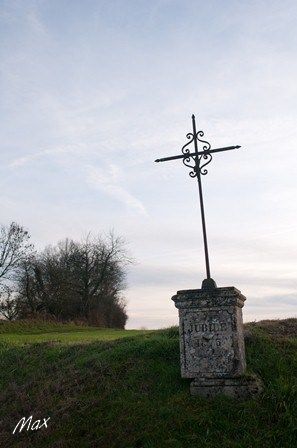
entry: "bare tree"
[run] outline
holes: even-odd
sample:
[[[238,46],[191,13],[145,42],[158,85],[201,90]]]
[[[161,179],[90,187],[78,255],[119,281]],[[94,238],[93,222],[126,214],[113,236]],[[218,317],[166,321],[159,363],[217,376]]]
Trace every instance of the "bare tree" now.
[[[131,261],[127,255],[124,241],[112,233],[107,238],[93,237],[89,233],[80,243],[67,239],[54,246],[47,247],[43,252],[31,258],[20,266],[18,296],[20,306],[20,313],[22,317],[36,313],[42,313],[53,316],[59,319],[82,319],[96,325],[124,328],[127,317],[122,292],[125,287],[126,267]]]
[[[3,283],[4,281],[11,280],[12,276],[15,271],[26,258],[29,252],[33,249],[33,245],[29,243],[30,237],[28,231],[18,224],[13,222],[8,226],[1,225],[0,230],[0,282]]]
[[[39,273],[40,267],[38,257],[34,254],[30,254],[20,265],[14,278],[15,279],[16,299],[18,303],[18,309],[20,317],[26,317],[35,316],[44,309],[43,296],[42,292],[38,286]]]
[[[30,242],[30,236],[27,230],[13,221],[9,226],[0,225],[0,314],[10,320],[16,318],[18,314],[19,308],[14,289],[17,272],[22,264],[33,250],[33,246]]]
[[[17,317],[18,313],[18,304],[16,300],[12,295],[12,289],[7,285],[1,285],[0,292],[0,314],[2,314],[6,319],[11,320],[15,319]]]

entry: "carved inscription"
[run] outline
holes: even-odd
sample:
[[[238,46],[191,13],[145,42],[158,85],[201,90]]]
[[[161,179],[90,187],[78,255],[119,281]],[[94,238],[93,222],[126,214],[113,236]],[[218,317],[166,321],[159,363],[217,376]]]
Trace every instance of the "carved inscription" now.
[[[193,313],[188,313],[184,318],[184,344],[185,358],[187,361],[186,369],[192,372],[211,375],[219,373],[224,375],[231,371],[233,363],[234,354],[233,341],[234,322],[232,316],[226,310],[214,311],[210,310],[205,312]]]
[[[211,322],[207,324],[205,323],[196,323],[190,324],[190,331],[193,332],[193,331],[200,332],[207,332],[207,331],[211,332],[222,331],[226,331],[227,327],[227,324],[224,322],[219,323],[217,322]]]

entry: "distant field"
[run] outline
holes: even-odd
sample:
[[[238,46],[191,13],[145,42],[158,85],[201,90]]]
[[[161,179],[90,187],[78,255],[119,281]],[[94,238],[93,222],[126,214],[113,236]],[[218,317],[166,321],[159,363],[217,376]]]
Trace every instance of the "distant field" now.
[[[0,322],[0,342],[16,345],[22,345],[27,344],[48,342],[65,344],[82,343],[97,341],[108,341],[135,336],[146,333],[146,330],[128,330],[106,329],[101,329],[97,327],[93,327],[78,325],[72,323],[68,324],[20,321],[18,322]]]

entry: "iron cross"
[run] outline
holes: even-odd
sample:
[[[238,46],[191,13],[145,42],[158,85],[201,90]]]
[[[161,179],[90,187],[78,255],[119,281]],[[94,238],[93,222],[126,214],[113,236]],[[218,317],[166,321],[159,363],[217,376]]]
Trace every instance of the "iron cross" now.
[[[192,125],[193,131],[187,134],[186,137],[189,141],[182,147],[181,153],[183,154],[154,160],[157,162],[161,162],[179,159],[182,159],[185,166],[191,168],[189,175],[193,178],[197,177],[200,205],[202,224],[206,270],[206,274],[207,278],[202,282],[202,289],[211,289],[216,288],[216,282],[211,278],[208,249],[206,228],[204,207],[202,190],[201,175],[205,175],[209,172],[205,167],[211,162],[213,153],[236,149],[240,148],[242,146],[234,146],[212,149],[210,143],[202,139],[205,133],[201,130],[197,132],[196,125],[195,116],[192,114]],[[194,152],[190,152],[189,145],[194,141]],[[198,150],[198,146],[199,142],[202,146],[202,150]]]

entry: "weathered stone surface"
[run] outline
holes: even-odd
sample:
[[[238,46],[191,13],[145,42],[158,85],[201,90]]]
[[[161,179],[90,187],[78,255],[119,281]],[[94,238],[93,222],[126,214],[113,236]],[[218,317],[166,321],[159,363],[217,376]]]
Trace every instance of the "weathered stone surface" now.
[[[244,373],[246,368],[242,316],[242,309],[245,299],[239,290],[233,287],[187,290],[179,291],[172,298],[179,312],[181,374],[183,378],[190,378],[195,379],[191,386],[191,393],[207,396],[212,396],[219,393],[223,393],[233,396],[240,396],[249,395],[249,390],[254,389],[251,385],[253,381],[243,383],[241,377]]]
[[[229,396],[233,398],[244,399],[248,399],[258,394],[262,391],[263,387],[261,380],[257,376],[253,376],[247,377],[243,376],[238,378],[212,379],[205,379],[207,378],[196,379],[191,383],[190,387],[190,391],[192,395],[196,395],[203,396],[207,398],[212,398],[220,394]]]

